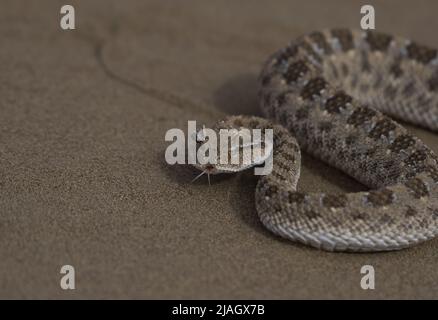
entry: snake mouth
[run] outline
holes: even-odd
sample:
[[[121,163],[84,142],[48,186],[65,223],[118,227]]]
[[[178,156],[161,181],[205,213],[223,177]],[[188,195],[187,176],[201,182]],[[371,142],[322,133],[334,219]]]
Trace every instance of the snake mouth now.
[[[205,170],[209,173],[212,173],[215,169],[215,168],[212,164],[208,164],[205,166]]]
[[[209,175],[213,175],[220,174],[221,172],[221,170],[215,165],[211,164],[207,164],[203,166],[202,170],[206,172],[205,173]]]
[[[216,174],[220,172],[217,167],[213,164],[208,163],[206,164],[202,164],[198,163],[194,165],[194,167],[203,172],[207,174]]]
[[[201,173],[192,180],[192,182],[196,181],[196,180],[205,174],[207,174],[208,180],[209,185],[211,185],[210,180],[210,175],[219,173],[219,172],[214,165],[210,164],[205,164],[207,165],[200,165],[196,166],[198,169],[202,171]]]

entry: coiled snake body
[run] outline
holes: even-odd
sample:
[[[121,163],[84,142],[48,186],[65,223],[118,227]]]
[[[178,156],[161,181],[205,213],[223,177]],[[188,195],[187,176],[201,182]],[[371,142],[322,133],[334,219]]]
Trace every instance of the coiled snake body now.
[[[232,116],[221,122],[218,127],[274,128],[273,169],[271,174],[261,177],[257,185],[255,198],[257,212],[263,224],[271,231],[283,237],[329,251],[378,251],[402,249],[432,238],[437,235],[438,211],[438,158],[425,144],[388,116],[436,131],[438,130],[438,62],[437,51],[408,40],[380,33],[338,29],[311,33],[296,40],[270,58],[263,68],[260,78],[260,97],[262,109],[267,119],[244,116]],[[296,188],[300,170],[300,149],[345,172],[370,188],[371,191],[339,194],[298,192]]]

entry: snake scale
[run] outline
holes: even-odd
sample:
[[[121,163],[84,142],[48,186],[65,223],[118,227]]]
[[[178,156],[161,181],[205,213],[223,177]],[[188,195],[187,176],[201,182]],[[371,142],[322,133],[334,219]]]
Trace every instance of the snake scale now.
[[[438,131],[438,58],[436,50],[403,38],[378,32],[343,29],[333,29],[314,32],[296,39],[285,48],[272,55],[265,64],[260,75],[260,102],[266,119],[248,116],[232,116],[217,123],[216,128],[274,128],[273,169],[271,174],[261,177],[257,184],[255,198],[257,212],[263,224],[277,235],[328,251],[382,251],[403,249],[436,237],[438,220],[438,159],[431,149],[390,117],[402,120],[434,131]],[[300,149],[348,174],[368,187],[370,191],[350,193],[305,193],[297,191],[301,160]],[[223,172],[211,164],[207,169],[212,173]]]

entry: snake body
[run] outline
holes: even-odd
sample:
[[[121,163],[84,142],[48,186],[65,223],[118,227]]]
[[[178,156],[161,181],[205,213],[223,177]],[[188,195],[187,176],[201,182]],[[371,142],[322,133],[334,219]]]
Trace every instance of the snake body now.
[[[436,50],[405,39],[377,32],[338,29],[318,31],[301,37],[270,57],[262,69],[260,80],[260,99],[262,109],[267,119],[244,116],[229,117],[222,124],[233,127],[274,128],[273,172],[258,181],[255,198],[257,212],[263,224],[274,233],[283,237],[329,251],[382,251],[406,248],[435,237],[438,231],[438,158],[424,143],[388,116],[435,131],[438,131],[438,58]],[[345,193],[304,193],[297,191],[300,168],[300,149],[343,171],[371,189],[365,192]]]

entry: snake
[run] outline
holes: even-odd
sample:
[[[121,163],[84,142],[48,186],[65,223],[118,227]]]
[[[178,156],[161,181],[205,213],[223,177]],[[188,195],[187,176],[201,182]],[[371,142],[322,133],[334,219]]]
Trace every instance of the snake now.
[[[437,234],[438,214],[438,158],[432,150],[397,121],[402,121],[433,131],[438,131],[438,50],[404,38],[373,30],[360,30],[337,28],[318,31],[300,36],[272,55],[263,66],[259,78],[259,101],[264,117],[244,115],[229,116],[217,122],[213,128],[217,131],[223,128],[273,129],[272,171],[258,180],[255,192],[255,208],[263,225],[278,236],[326,251],[374,252],[404,249],[434,238]],[[367,187],[366,192],[302,192],[297,188],[300,172],[302,151],[342,171]],[[211,163],[196,166],[208,174],[237,172],[248,168],[240,165],[225,165]]]

